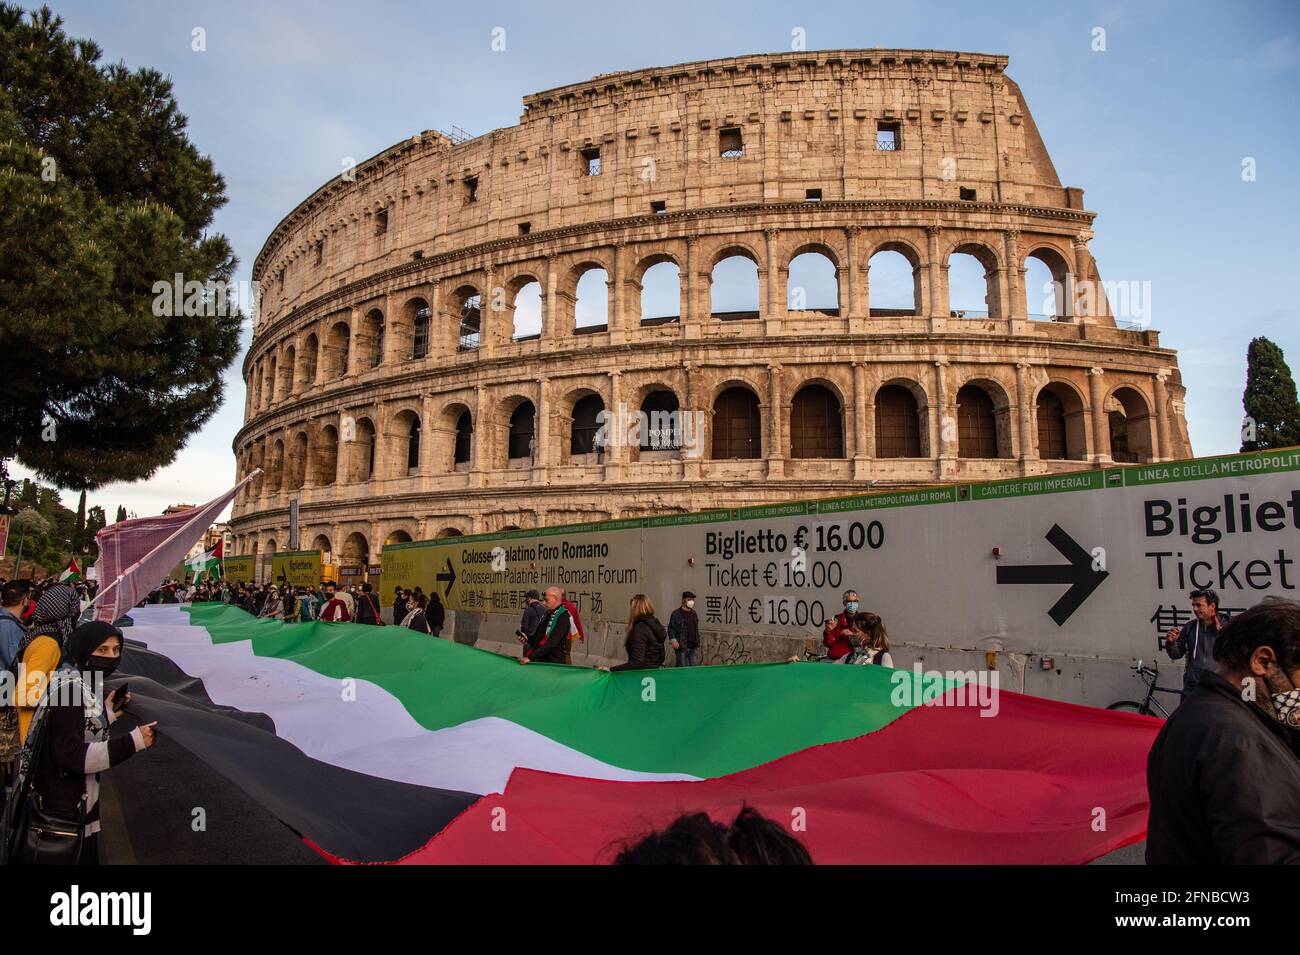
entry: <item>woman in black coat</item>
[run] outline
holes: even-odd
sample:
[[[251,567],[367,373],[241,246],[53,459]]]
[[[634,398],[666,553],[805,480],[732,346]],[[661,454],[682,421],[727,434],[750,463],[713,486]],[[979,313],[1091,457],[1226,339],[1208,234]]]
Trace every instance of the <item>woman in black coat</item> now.
[[[665,660],[666,629],[655,615],[653,606],[646,595],[638,594],[632,597],[625,646],[628,658],[628,662],[610,668],[611,671],[649,669],[662,667]]]

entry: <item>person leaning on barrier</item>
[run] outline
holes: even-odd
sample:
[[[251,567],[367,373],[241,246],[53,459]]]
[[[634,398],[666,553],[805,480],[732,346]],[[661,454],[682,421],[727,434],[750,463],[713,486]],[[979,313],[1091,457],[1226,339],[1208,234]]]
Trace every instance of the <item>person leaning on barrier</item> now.
[[[154,723],[136,726],[129,734],[110,737],[109,728],[131,701],[129,691],[120,701],[116,690],[101,699],[102,680],[114,672],[121,657],[122,632],[108,623],[93,621],[77,627],[69,637],[61,665],[55,673],[31,723],[23,772],[30,780],[30,797],[22,804],[17,829],[16,861],[44,861],[40,856],[29,857],[38,844],[48,850],[50,843],[42,840],[41,829],[51,821],[74,830],[79,820],[82,836],[79,858],[60,857],[57,861],[98,864],[98,853],[100,773],[123,762],[135,753],[154,745]],[[20,782],[25,792],[27,778]]]
[[[524,664],[532,662],[565,663],[567,647],[572,626],[571,616],[563,603],[563,593],[559,587],[549,587],[544,593],[542,603],[546,613],[530,636],[519,663]]]
[[[664,644],[668,634],[663,625],[656,617],[652,603],[645,594],[637,594],[630,600],[629,615],[625,645],[628,661],[610,668],[603,666],[597,668],[608,671],[651,669],[662,667],[666,655]]]
[[[1146,855],[1147,864],[1300,864],[1300,603],[1271,598],[1230,620],[1213,644],[1217,669],[1202,669],[1195,687],[1161,729],[1148,756],[1147,773],[1150,806]]]
[[[546,615],[547,611],[541,600],[541,595],[536,589],[530,589],[524,595],[524,607],[521,617],[520,625],[516,632],[516,639],[522,644],[526,645],[538,624]]]

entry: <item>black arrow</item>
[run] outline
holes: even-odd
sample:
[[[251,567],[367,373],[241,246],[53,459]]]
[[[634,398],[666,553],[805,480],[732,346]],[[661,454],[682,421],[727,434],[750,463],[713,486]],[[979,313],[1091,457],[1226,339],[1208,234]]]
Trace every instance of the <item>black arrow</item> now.
[[[1046,535],[1046,539],[1064,556],[1069,560],[1069,564],[998,566],[996,584],[1072,584],[1047,613],[1061,627],[1108,575],[1108,571],[1093,569],[1093,556],[1055,523]]]
[[[450,591],[456,579],[456,575],[448,557],[446,560],[447,569],[447,573],[440,573],[436,575],[436,581],[448,581],[444,594],[445,597],[449,597]]]

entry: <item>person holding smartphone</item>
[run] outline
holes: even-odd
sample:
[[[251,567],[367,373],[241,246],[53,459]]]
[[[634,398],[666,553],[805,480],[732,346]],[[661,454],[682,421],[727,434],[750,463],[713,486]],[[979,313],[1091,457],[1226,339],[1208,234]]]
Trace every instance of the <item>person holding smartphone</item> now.
[[[1198,684],[1201,671],[1215,669],[1213,651],[1216,638],[1229,620],[1218,612],[1219,598],[1215,591],[1198,589],[1189,593],[1194,618],[1181,628],[1172,628],[1165,634],[1165,649],[1172,660],[1187,657],[1183,676],[1184,696],[1188,695]]]
[[[546,609],[541,602],[540,593],[535,589],[529,589],[524,596],[525,603],[519,628],[516,632],[516,638],[521,644],[526,645],[530,635],[534,633],[538,625],[545,617],[547,613]]]

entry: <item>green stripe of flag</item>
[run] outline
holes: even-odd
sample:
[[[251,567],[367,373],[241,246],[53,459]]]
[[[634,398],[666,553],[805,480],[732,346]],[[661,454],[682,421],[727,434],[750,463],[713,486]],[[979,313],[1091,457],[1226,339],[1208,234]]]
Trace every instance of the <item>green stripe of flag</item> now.
[[[757,765],[806,748],[872,733],[913,708],[890,701],[897,680],[906,680],[906,700],[916,700],[913,673],[879,667],[800,663],[665,669],[609,674],[587,668],[544,665],[520,666],[517,660],[400,628],[334,623],[287,624],[253,618],[237,608],[213,603],[193,605],[190,621],[205,628],[215,643],[251,639],[254,655],[291,660],[327,677],[366,679],[394,695],[420,725],[434,731],[488,716],[509,720],[609,764],[632,770],[715,777]]]

